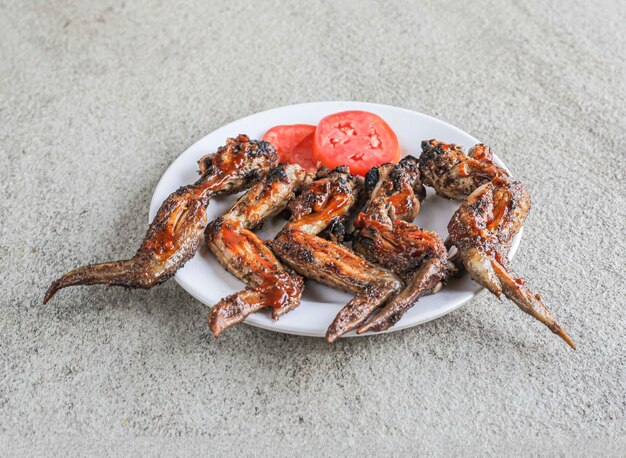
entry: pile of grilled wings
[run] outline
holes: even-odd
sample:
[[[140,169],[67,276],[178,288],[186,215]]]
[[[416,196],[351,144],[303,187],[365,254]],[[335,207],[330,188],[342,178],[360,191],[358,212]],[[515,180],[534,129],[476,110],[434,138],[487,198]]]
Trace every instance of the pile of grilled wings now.
[[[421,157],[406,156],[397,164],[385,164],[371,169],[364,178],[352,175],[346,167],[319,169],[313,177],[296,164],[280,164],[273,145],[240,135],[199,161],[200,180],[177,190],[163,202],[138,251],[131,259],[83,266],[54,281],[45,295],[44,304],[60,289],[68,286],[102,284],[146,289],[166,281],[194,255],[203,238],[222,266],[248,286],[244,289],[219,301],[211,310],[208,321],[215,336],[259,310],[270,309],[275,319],[299,306],[306,278],[354,294],[328,327],[327,340],[331,343],[347,332],[379,332],[393,326],[422,296],[437,293],[448,278],[466,271],[472,279],[497,296],[504,295],[575,348],[574,343],[536,294],[509,269],[507,253],[531,206],[528,190],[493,161],[492,151],[483,144],[475,145],[466,155],[459,146],[432,140],[422,142]],[[463,201],[448,225],[449,236],[444,242],[437,234],[412,224],[426,195],[424,185],[432,187],[440,196]],[[247,191],[227,213],[207,225],[207,207],[212,196]],[[263,241],[253,231],[267,219],[289,210],[290,220],[272,241]]]

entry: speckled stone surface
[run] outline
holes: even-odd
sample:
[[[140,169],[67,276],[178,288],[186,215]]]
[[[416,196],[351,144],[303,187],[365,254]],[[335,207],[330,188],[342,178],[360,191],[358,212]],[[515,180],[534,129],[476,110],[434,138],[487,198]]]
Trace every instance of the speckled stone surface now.
[[[368,455],[625,455],[626,449],[625,165],[626,153],[625,3],[620,1],[426,2],[331,1],[305,5],[300,2],[198,1],[181,6],[165,1],[0,1],[0,272],[0,447],[3,455],[125,455],[148,451],[150,455],[279,456]],[[379,337],[344,340],[331,347],[320,339],[292,337],[240,325],[214,341],[205,322],[208,310],[172,281],[149,291],[81,287],[64,290],[46,307],[40,302],[51,279],[83,263],[131,256],[144,235],[150,195],[166,166],[194,141],[227,122],[267,108],[315,100],[361,100],[401,106],[445,119],[491,145],[532,192],[534,204],[514,266],[543,297],[580,346],[576,353],[511,304],[483,293],[453,314],[412,329]]]

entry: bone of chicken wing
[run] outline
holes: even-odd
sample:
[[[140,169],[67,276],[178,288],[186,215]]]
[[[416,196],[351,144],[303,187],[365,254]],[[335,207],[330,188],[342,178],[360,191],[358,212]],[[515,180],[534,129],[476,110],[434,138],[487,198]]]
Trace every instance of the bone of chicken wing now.
[[[538,294],[532,294],[523,280],[514,275],[509,268],[507,255],[513,238],[520,230],[530,208],[530,196],[524,185],[519,181],[504,177],[500,177],[482,185],[467,197],[453,216],[448,226],[451,242],[459,249],[461,258],[466,269],[473,279],[499,297],[503,293],[523,311],[540,321],[572,347],[577,348],[570,336],[557,322],[541,300]]]
[[[232,194],[245,189],[262,177],[277,163],[278,155],[270,143],[250,140],[245,134],[234,138],[228,139],[225,146],[220,147],[216,153],[205,156],[199,162],[201,177],[196,183],[182,187],[173,193],[163,202],[149,228],[141,246],[134,256],[127,260],[88,265],[69,272],[52,283],[45,295],[44,303],[48,302],[59,289],[76,285],[103,284],[146,289],[166,281],[195,254],[200,242],[202,233],[207,221],[206,208],[210,198],[219,194]]]
[[[266,244],[251,231],[265,220],[283,211],[307,177],[306,172],[297,164],[279,164],[260,182],[252,187],[244,196],[240,198],[231,210],[207,226],[205,236],[208,247],[224,268],[249,286],[245,289],[225,298],[213,306],[208,319],[210,329],[216,337],[227,328],[242,321],[249,315],[264,308],[271,307],[274,319],[298,306],[304,286],[303,278],[282,265]]]
[[[372,169],[366,176],[366,186],[372,189],[371,196],[364,212],[360,213],[355,222],[356,231],[353,246],[356,252],[373,262],[377,263],[399,275],[404,281],[406,286],[398,296],[393,299],[373,318],[366,324],[357,330],[357,334],[369,331],[381,331],[393,326],[420,297],[432,293],[447,275],[447,252],[439,236],[434,232],[425,230],[412,224],[419,211],[421,201],[425,196],[425,190],[421,182],[417,159],[408,155],[397,164],[386,164]]]
[[[439,196],[451,199],[463,199],[473,192],[479,186],[496,178],[509,176],[508,172],[493,161],[493,153],[490,148],[482,144],[477,144],[469,150],[468,155],[464,154],[462,147],[452,144],[447,144],[433,139],[422,141],[422,153],[419,159],[421,173],[424,184],[433,187]]]
[[[323,176],[304,189],[301,195],[290,204],[292,216],[290,221],[270,245],[280,259],[302,275],[329,286],[352,293],[356,295],[339,313],[327,331],[327,341],[333,342],[342,335],[360,326],[370,316],[372,312],[396,294],[402,286],[400,279],[394,274],[371,263],[344,246],[317,236],[326,227],[333,224],[340,224],[356,201],[362,185],[358,179],[350,174],[346,167],[340,167]]]

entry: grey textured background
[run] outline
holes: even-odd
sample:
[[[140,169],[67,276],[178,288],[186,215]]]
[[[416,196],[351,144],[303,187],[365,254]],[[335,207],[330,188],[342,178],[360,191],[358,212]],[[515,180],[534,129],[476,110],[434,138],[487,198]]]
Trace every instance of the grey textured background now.
[[[148,448],[155,454],[267,455],[392,454],[624,454],[626,450],[625,176],[626,127],[625,44],[626,3],[618,1],[427,2],[365,1],[308,3],[269,1],[196,2],[176,6],[166,1],[0,1],[0,270],[2,274],[0,336],[0,445],[5,452],[120,454]],[[50,280],[81,263],[131,256],[144,235],[150,195],[166,166],[194,141],[223,124],[253,112],[287,104],[318,100],[362,100],[406,107],[444,119],[489,143],[531,190],[534,204],[514,266],[544,298],[580,346],[576,353],[512,305],[483,294],[462,309],[426,325],[385,336],[347,340],[330,347],[319,339],[291,337],[240,325],[215,341],[206,327],[207,310],[172,281],[148,292],[96,287],[65,289],[46,307],[40,303]]]

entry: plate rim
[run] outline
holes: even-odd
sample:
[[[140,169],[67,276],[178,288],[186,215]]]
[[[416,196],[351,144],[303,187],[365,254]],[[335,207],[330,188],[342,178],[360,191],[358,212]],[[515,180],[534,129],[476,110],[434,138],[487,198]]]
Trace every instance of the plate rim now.
[[[303,108],[312,106],[344,104],[353,106],[345,109],[363,109],[372,108],[397,110],[412,115],[418,115],[445,126],[461,135],[469,137],[474,143],[481,143],[476,137],[453,125],[446,121],[424,113],[398,106],[369,102],[341,100],[297,103],[281,106],[255,112],[234,120],[218,127],[201,137],[186,148],[172,161],[162,174],[155,187],[151,198],[148,219],[150,224],[154,216],[151,209],[155,207],[156,194],[168,174],[180,157],[184,155],[217,131],[231,127],[252,117],[267,114],[281,110]],[[398,331],[417,326],[440,318],[457,310],[469,302],[486,288],[480,287],[467,298],[449,307],[443,307],[436,312],[421,318],[414,318],[411,322],[402,323],[402,320],[388,329],[380,332],[368,332],[361,334],[351,332],[341,337],[369,337]],[[245,318],[244,323],[264,330],[293,335],[319,338],[323,338],[325,334],[317,335],[291,327],[284,327],[278,328],[272,325],[276,322],[266,323],[255,319],[255,313]],[[206,302],[197,291],[193,283],[187,281],[179,275],[180,269],[174,276],[174,280],[192,297],[208,307],[215,305]],[[516,253],[521,241],[524,227],[522,226],[512,242],[508,257],[512,259]],[[494,160],[511,173],[507,166],[495,153]],[[157,202],[159,207],[163,202]]]

